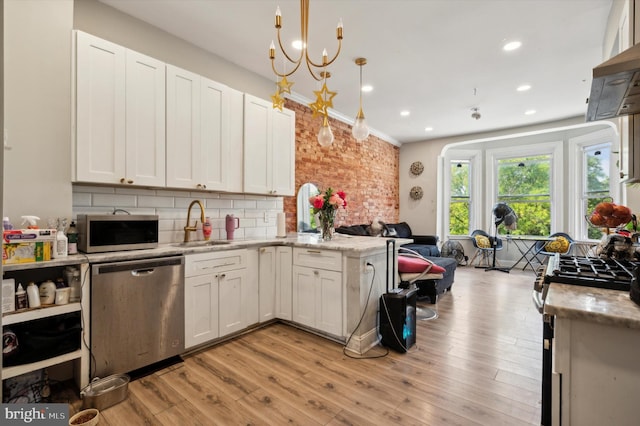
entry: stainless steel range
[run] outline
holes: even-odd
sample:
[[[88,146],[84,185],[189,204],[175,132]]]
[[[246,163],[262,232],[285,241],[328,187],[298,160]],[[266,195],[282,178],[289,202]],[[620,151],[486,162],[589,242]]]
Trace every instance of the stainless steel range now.
[[[554,329],[554,317],[544,314],[544,305],[547,293],[552,283],[557,283],[626,291],[630,290],[634,270],[640,263],[627,260],[604,258],[570,256],[557,254],[553,257],[550,257],[548,263],[539,267],[534,285],[533,300],[538,310],[543,316],[543,331],[542,408],[541,425],[548,426],[552,424],[551,418],[552,410],[552,365]]]

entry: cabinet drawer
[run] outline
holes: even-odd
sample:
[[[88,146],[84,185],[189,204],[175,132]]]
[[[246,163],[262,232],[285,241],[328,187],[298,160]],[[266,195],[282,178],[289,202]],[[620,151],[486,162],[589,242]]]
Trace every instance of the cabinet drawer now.
[[[246,268],[247,264],[247,250],[242,249],[240,250],[235,250],[194,254],[185,256],[185,276],[187,277],[232,270]]]
[[[293,263],[296,265],[327,270],[340,271],[342,270],[342,256],[341,252],[337,251],[302,248],[294,248],[293,257]]]

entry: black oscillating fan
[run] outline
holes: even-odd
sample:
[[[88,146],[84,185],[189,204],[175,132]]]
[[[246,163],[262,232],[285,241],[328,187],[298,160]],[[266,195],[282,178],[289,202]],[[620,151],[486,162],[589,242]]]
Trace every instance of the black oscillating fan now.
[[[457,241],[448,240],[442,245],[441,252],[441,256],[444,257],[454,258],[457,262],[458,265],[466,265],[468,258],[464,253],[464,249],[461,243]]]

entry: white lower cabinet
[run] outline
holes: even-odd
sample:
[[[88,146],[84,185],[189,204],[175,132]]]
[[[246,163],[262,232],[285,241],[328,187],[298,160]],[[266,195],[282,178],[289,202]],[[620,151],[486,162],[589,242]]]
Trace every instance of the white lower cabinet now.
[[[293,253],[292,308],[292,321],[336,336],[343,336],[343,306],[342,254],[336,251],[320,250],[300,248],[294,248]]]
[[[292,247],[264,247],[260,249],[259,258],[259,314],[260,322],[264,322],[276,318],[291,320],[292,300]]]
[[[293,275],[292,270],[293,266],[292,263],[293,249],[290,247],[276,247],[276,285],[275,290],[276,294],[275,299],[276,306],[275,309],[276,317],[281,319],[292,320],[292,281]]]
[[[617,323],[599,323],[577,317],[571,318],[572,313],[568,312],[569,318],[555,316],[553,347],[552,404],[552,425],[606,425],[629,426],[638,424],[637,396],[640,392],[640,370],[638,366],[638,354],[640,354],[640,330]]]
[[[206,274],[190,277],[186,277],[185,284],[185,348],[187,348],[204,343],[219,337],[219,331],[218,308],[219,303],[218,278],[211,274]]]
[[[247,285],[246,280],[246,268],[241,270],[236,270],[224,272],[217,274],[219,282],[219,325],[220,337],[242,330],[246,327],[243,314],[244,297],[243,296],[243,287]]]
[[[248,253],[246,249],[194,254],[185,256],[185,348],[190,348],[243,329],[248,326],[246,312],[247,298],[251,297],[250,285],[247,279],[247,269]]]

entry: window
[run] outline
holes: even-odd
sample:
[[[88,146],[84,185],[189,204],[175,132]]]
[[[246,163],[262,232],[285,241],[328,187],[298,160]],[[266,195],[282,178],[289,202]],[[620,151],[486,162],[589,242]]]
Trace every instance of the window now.
[[[466,160],[452,160],[450,163],[450,177],[451,181],[450,185],[449,216],[449,235],[465,235],[469,233],[469,229],[471,208],[470,185],[470,162]]]
[[[611,143],[598,145],[586,146],[582,149],[583,173],[581,213],[583,217],[591,213],[597,204],[610,196],[611,191],[610,184],[610,175]],[[587,230],[587,237],[591,239],[599,239],[603,233],[599,228],[591,226]]]
[[[551,172],[552,156],[548,154],[534,156],[503,158],[497,160],[497,201],[507,203],[518,215],[517,229],[509,232],[518,235],[549,235],[551,228]],[[501,226],[500,233],[505,232]]]

